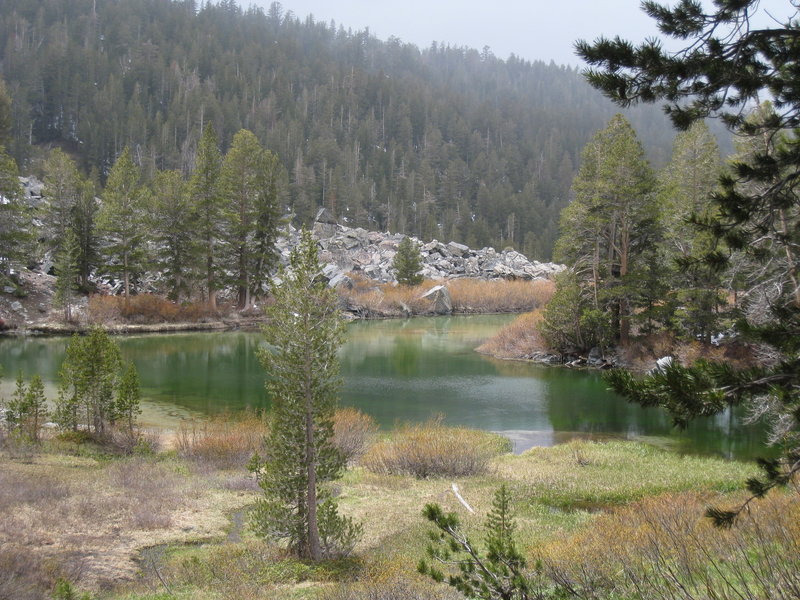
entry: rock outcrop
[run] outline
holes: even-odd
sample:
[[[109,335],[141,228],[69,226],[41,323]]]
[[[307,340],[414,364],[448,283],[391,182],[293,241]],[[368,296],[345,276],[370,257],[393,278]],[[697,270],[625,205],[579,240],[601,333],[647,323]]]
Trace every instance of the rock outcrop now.
[[[333,286],[352,284],[346,273],[356,272],[382,283],[395,281],[392,264],[398,245],[405,235],[377,232],[369,232],[361,228],[351,228],[334,223],[327,212],[322,211],[312,230],[320,245],[320,260],[325,266],[324,273]],[[510,249],[499,252],[492,248],[476,250],[455,242],[443,243],[436,240],[425,243],[413,238],[419,244],[423,264],[422,275],[428,279],[439,280],[463,277],[490,279],[500,278],[533,280],[552,277],[564,269],[563,265],[531,261],[522,254]],[[284,264],[288,259],[289,253],[298,241],[298,232],[290,226],[285,236],[280,239],[278,245]]]

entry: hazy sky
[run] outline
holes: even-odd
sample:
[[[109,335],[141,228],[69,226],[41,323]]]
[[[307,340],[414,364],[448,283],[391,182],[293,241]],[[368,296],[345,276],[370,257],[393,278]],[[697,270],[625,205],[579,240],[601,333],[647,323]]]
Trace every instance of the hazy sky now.
[[[639,0],[335,0],[282,0],[284,10],[294,12],[300,19],[312,13],[317,21],[334,21],[339,25],[356,30],[367,28],[378,38],[383,39],[394,36],[424,48],[434,41],[481,49],[488,45],[497,57],[506,58],[512,53],[527,59],[577,65],[580,61],[573,53],[572,44],[577,39],[593,40],[602,34],[609,36],[618,34],[633,41],[641,41],[658,33],[652,22],[639,8]],[[762,0],[762,6],[782,19],[794,12],[787,0]],[[239,0],[244,5],[270,6],[271,0]]]

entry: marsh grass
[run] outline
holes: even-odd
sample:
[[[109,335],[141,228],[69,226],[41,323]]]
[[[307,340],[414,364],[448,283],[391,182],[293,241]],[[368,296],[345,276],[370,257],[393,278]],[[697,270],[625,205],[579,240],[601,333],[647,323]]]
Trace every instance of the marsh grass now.
[[[757,474],[756,465],[707,457],[683,456],[642,443],[624,441],[608,442],[593,442],[579,440],[549,448],[534,448],[519,456],[501,456],[496,463],[497,476],[521,488],[530,501],[558,508],[568,508],[572,506],[610,506],[628,503],[649,496],[671,491],[708,490],[726,493],[741,489],[746,479]]]

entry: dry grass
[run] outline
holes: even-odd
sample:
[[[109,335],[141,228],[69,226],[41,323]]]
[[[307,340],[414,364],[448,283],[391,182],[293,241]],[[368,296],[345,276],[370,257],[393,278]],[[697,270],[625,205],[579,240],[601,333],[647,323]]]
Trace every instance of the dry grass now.
[[[363,455],[367,448],[373,441],[378,431],[378,426],[372,417],[354,408],[347,407],[337,410],[334,419],[334,444],[342,453],[350,464],[354,463]]]
[[[362,459],[362,464],[371,471],[379,474],[410,475],[418,478],[481,475],[488,471],[490,459],[507,450],[507,440],[495,434],[458,427],[446,427],[438,419],[421,424],[412,424],[401,427],[389,439],[381,441],[372,446]]]
[[[264,438],[267,432],[267,426],[264,416],[248,410],[234,415],[225,413],[207,419],[186,421],[181,424],[176,432],[174,445],[180,456],[191,459],[197,463],[216,469],[244,468],[255,452],[263,451]]]
[[[179,304],[153,294],[143,294],[131,296],[126,300],[123,296],[97,295],[90,296],[88,303],[88,314],[91,322],[102,324],[117,322],[122,322],[136,324],[148,324],[186,322],[195,322],[217,317],[217,312],[211,310],[206,303],[187,303]]]
[[[60,576],[78,580],[79,587],[101,587],[133,577],[137,568],[133,560],[137,550],[146,546],[221,535],[228,524],[227,513],[238,508],[252,497],[240,491],[234,492],[220,489],[213,478],[206,478],[195,474],[190,477],[185,467],[172,461],[138,457],[100,461],[76,456],[40,454],[31,461],[23,462],[0,456],[0,548],[6,560],[11,555],[24,556],[29,563],[34,581],[46,571],[48,586]],[[5,596],[0,590],[0,597],[25,598],[24,594]]]
[[[491,281],[468,278],[452,280],[448,284],[455,312],[474,313],[503,313],[508,312],[515,313],[533,310],[545,306],[552,297],[555,291],[555,282],[542,279],[532,281],[518,280],[495,280]]]
[[[800,497],[796,494],[772,494],[767,499],[756,502],[731,530],[716,529],[703,514],[705,506],[719,500],[706,494],[684,493],[653,497],[596,519],[589,528],[567,539],[550,543],[540,553],[548,579],[579,597],[596,598],[622,597],[639,600],[650,598],[696,600],[712,598],[716,600],[795,598],[800,587]]]
[[[476,349],[477,352],[490,355],[499,358],[513,359],[520,358],[527,358],[538,352],[547,352],[546,346],[539,332],[538,327],[542,320],[543,316],[542,310],[535,311],[521,315],[510,324],[502,329],[498,333]]]
[[[545,305],[553,295],[555,287],[551,280],[524,281],[520,280],[494,280],[490,281],[470,278],[462,278],[446,281],[426,280],[418,286],[399,286],[391,284],[380,284],[357,273],[349,273],[354,285],[351,289],[340,287],[337,291],[345,302],[352,308],[370,316],[394,316],[423,315],[431,313],[431,302],[420,297],[435,285],[446,285],[450,293],[454,312],[461,313],[497,313],[529,311]]]

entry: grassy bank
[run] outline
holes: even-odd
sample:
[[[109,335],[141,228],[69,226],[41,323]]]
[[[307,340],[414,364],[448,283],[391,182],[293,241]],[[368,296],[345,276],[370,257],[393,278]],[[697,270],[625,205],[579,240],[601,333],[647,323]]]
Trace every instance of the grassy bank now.
[[[237,598],[416,599],[456,598],[447,586],[430,583],[414,572],[430,530],[420,512],[431,501],[459,514],[475,541],[482,539],[482,522],[497,487],[504,482],[511,492],[520,545],[532,565],[538,562],[551,585],[560,579],[578,586],[623,586],[608,573],[619,566],[604,548],[612,545],[626,556],[652,550],[652,539],[660,539],[665,553],[678,544],[691,545],[697,569],[717,555],[739,545],[757,559],[760,547],[800,542],[797,495],[778,494],[757,508],[773,515],[771,529],[748,533],[718,541],[701,516],[707,503],[726,505],[741,500],[741,483],[757,469],[752,465],[716,459],[680,456],[634,442],[577,442],[511,456],[493,434],[444,427],[437,422],[401,428],[382,435],[357,414],[340,415],[337,436],[352,449],[351,466],[333,488],[342,511],[364,524],[364,535],[351,558],[313,565],[294,560],[278,546],[253,537],[246,526],[246,511],[259,492],[244,466],[250,453],[259,447],[264,424],[255,414],[233,424],[223,419],[207,424],[188,424],[177,436],[173,449],[131,456],[113,456],[94,446],[51,440],[40,448],[7,448],[0,458],[0,569],[13,575],[0,583],[0,597],[46,598],[58,577],[69,579],[96,598],[144,600]],[[453,483],[476,514],[469,513],[453,494]]]

